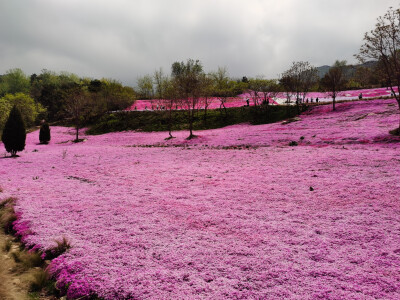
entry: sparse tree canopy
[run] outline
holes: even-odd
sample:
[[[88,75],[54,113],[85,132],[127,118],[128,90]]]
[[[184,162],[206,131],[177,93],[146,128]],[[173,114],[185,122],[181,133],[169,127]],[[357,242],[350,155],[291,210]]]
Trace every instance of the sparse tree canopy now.
[[[378,18],[374,29],[364,34],[364,43],[361,47],[359,52],[356,56],[361,62],[365,62],[369,60],[374,60],[378,61],[382,69],[383,81],[390,87],[399,106],[400,111],[400,96],[395,93],[394,87],[400,88],[400,19],[400,9],[393,9],[392,7],[383,15]],[[400,133],[400,122],[399,127],[396,133]]]
[[[345,81],[343,69],[346,65],[346,61],[336,61],[335,63],[329,70],[321,80],[321,84],[333,99],[333,110],[335,110],[336,97],[339,95],[340,91],[344,88],[346,81]]]
[[[145,76],[138,78],[137,81],[138,92],[141,98],[144,99],[149,99],[153,98],[154,95],[153,80],[152,76],[148,75],[145,75]]]
[[[75,125],[76,135],[75,142],[79,142],[79,130],[81,127],[83,122],[87,116],[90,112],[90,104],[88,92],[84,87],[78,85],[70,90],[69,96],[66,103],[66,109],[67,113],[71,116],[73,121]]]
[[[309,62],[299,61],[301,62],[293,62],[291,67],[286,71],[282,74],[281,83],[284,86],[287,93],[294,93],[296,99],[296,103],[298,107],[300,102],[303,102],[307,94],[318,79],[318,72],[316,68],[312,66]]]
[[[4,127],[2,135],[2,142],[3,142],[7,152],[11,153],[11,156],[16,156],[16,153],[24,150],[25,146],[26,135],[25,126],[21,114],[16,105],[14,105],[9,115],[9,117]]]
[[[204,81],[202,80],[203,74],[203,68],[199,60],[188,59],[186,63],[182,62],[176,62],[172,64],[172,76],[177,93],[182,100],[182,106],[187,110],[188,114],[189,124],[189,128],[190,134],[188,138],[194,137],[193,132],[193,125],[194,113],[197,108],[202,91],[202,84]]]
[[[224,108],[223,109],[225,113],[225,118],[227,115],[227,110],[225,104],[228,98],[234,96],[235,96],[235,87],[236,83],[229,78],[227,70],[225,67],[219,67],[217,71],[212,73],[211,74],[211,75],[213,79],[214,86],[213,87],[213,94],[219,99],[220,103],[220,108]]]

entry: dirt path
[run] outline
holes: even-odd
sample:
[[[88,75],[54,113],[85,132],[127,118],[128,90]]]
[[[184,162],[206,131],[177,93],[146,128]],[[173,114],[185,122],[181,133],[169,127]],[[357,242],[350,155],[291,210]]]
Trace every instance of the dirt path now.
[[[28,288],[27,275],[20,272],[19,273],[17,264],[14,260],[11,255],[11,251],[7,252],[5,249],[6,244],[9,239],[10,238],[0,231],[0,299],[5,300],[20,300],[29,299],[27,295]]]

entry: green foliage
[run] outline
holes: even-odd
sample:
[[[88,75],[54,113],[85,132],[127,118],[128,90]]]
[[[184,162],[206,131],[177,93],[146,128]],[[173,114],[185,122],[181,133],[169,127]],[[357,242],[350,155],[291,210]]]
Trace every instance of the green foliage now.
[[[22,93],[17,93],[15,94],[8,94],[4,96],[4,97],[0,99],[0,126],[2,127],[3,124],[2,121],[9,113],[14,105],[18,108],[21,113],[24,123],[28,127],[33,126],[37,119],[45,114],[46,110],[40,104],[35,102],[29,95]]]
[[[293,106],[269,106],[268,115],[264,110],[251,107],[229,108],[227,109],[229,112],[227,116],[222,116],[219,110],[207,110],[207,122],[204,122],[204,118],[205,110],[200,110],[195,113],[193,120],[193,130],[200,130],[218,128],[226,126],[242,123],[260,124],[277,122],[297,115],[297,109]],[[154,131],[169,131],[169,119],[168,114],[156,111],[131,111],[129,112],[122,112],[105,115],[95,122],[87,132],[89,134],[101,134],[109,132],[115,132],[129,130]],[[182,130],[187,129],[189,123],[187,112],[183,111],[173,111],[172,112],[174,121],[172,125],[172,130]]]
[[[0,83],[0,97],[4,96],[6,94],[25,93],[29,93],[30,83],[29,79],[28,78],[21,69],[17,68],[15,69],[11,69],[7,71],[5,75],[1,76]]]
[[[12,107],[11,103],[5,99],[4,98],[0,98],[0,132],[3,128],[5,123],[8,118],[9,112],[11,111]]]
[[[153,81],[153,79],[151,75],[146,75],[138,78],[137,81],[138,92],[141,98],[144,99],[149,99],[153,98],[154,94]]]
[[[53,121],[61,120],[69,117],[70,113],[68,112],[69,108],[67,106],[71,95],[71,91],[79,87],[86,90],[85,97],[87,103],[90,103],[90,114],[85,115],[88,120],[103,114],[108,111],[119,110],[126,108],[133,104],[135,97],[135,91],[130,87],[123,86],[120,82],[112,79],[96,79],[80,78],[74,74],[64,72],[59,74],[44,69],[40,75],[33,74],[31,77],[31,94],[35,101],[42,104],[48,111],[48,115],[46,119]]]
[[[4,127],[2,135],[2,142],[3,142],[7,152],[11,153],[12,156],[16,156],[16,152],[24,150],[25,146],[26,135],[25,126],[21,114],[16,105],[15,104],[9,115],[9,117]]]
[[[49,123],[45,122],[41,125],[39,135],[39,140],[41,144],[47,144],[50,140],[51,139]]]

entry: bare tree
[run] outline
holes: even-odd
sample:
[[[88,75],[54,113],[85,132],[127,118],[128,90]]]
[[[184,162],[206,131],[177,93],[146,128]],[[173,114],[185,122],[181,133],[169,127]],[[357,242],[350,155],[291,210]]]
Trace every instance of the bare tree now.
[[[167,77],[164,77],[162,81],[162,85],[164,89],[163,96],[161,102],[167,117],[168,131],[168,140],[175,138],[172,134],[172,127],[174,120],[174,112],[176,109],[177,102],[177,98],[178,96],[176,92],[176,88],[174,84],[174,81]]]
[[[293,96],[293,89],[294,91],[293,85],[293,81],[291,77],[284,75],[286,76],[282,76],[279,80],[279,83],[286,96],[286,103],[289,104],[291,103],[291,99]]]
[[[207,120],[207,114],[208,108],[210,105],[212,101],[213,87],[213,80],[212,75],[208,75],[204,74],[201,78],[202,82],[201,87],[202,85],[202,96],[200,100],[200,106],[204,108],[203,121],[206,126]]]
[[[378,18],[374,29],[364,34],[364,44],[360,47],[360,51],[356,56],[360,62],[365,62],[368,60],[377,60],[382,67],[384,83],[385,81],[390,88],[398,104],[400,111],[400,95],[394,90],[395,86],[399,92],[400,88],[400,9],[393,9],[391,6],[386,13]],[[400,135],[400,119],[398,129],[391,132]]]
[[[261,104],[262,98],[261,91],[262,83],[262,79],[259,75],[257,78],[252,78],[249,80],[248,81],[249,92],[253,101],[255,107],[256,107]]]
[[[79,85],[69,90],[69,95],[66,100],[66,106],[65,106],[67,113],[71,116],[73,121],[75,125],[76,135],[74,142],[79,142],[79,130],[81,127],[87,116],[90,111],[89,102],[90,104],[89,96],[87,90]]]
[[[336,110],[335,105],[336,101],[336,97],[340,95],[340,92],[343,88],[346,82],[343,70],[346,65],[346,61],[336,61],[334,64],[325,75],[321,80],[321,83],[324,88],[328,91],[329,96],[331,96],[333,100],[333,110]]]
[[[225,118],[227,115],[227,110],[225,105],[228,98],[234,96],[234,82],[230,80],[227,70],[225,67],[219,67],[217,71],[213,73],[212,74],[213,79],[214,83],[214,95],[219,99],[220,103],[220,109],[223,109],[225,114]]]
[[[299,114],[300,112],[299,104],[304,102],[306,96],[308,92],[309,92],[313,85],[315,85],[318,79],[318,73],[316,68],[312,66],[309,62],[299,61],[301,62],[293,62],[291,67],[281,75],[285,80],[287,85],[291,88],[296,97],[296,103]]]
[[[189,129],[190,133],[188,139],[195,137],[193,133],[193,126],[194,116],[195,112],[198,107],[199,101],[202,91],[202,84],[203,68],[199,60],[188,59],[186,63],[182,62],[176,62],[172,64],[172,77],[175,82],[176,89],[179,96],[182,100],[182,105],[187,112],[188,116],[189,125]]]

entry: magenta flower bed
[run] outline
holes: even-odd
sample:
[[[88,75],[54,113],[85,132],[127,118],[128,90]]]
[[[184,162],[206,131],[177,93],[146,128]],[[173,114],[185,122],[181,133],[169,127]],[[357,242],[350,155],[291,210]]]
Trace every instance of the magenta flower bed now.
[[[358,100],[359,94],[363,94],[363,99],[385,97],[391,96],[391,90],[385,87],[385,88],[354,90],[345,91],[339,92],[336,99],[337,101],[346,100]],[[240,107],[247,105],[246,101],[248,98],[250,107],[254,105],[253,95],[247,92],[239,95],[236,97],[231,97],[226,100],[225,104],[225,108]],[[141,111],[146,110],[154,110],[161,109],[161,101],[158,99],[154,99],[150,100],[136,100],[134,104],[126,110],[129,111],[137,110]],[[319,92],[312,92],[307,94],[307,98],[311,104],[311,98],[315,104],[317,96],[319,98],[319,102],[331,102],[332,98],[329,93]],[[219,109],[221,106],[221,102],[219,98],[213,97],[208,100],[209,105],[207,109]],[[270,104],[275,105],[284,103],[286,100],[286,95],[283,93],[279,93],[274,100],[270,98]],[[202,110],[204,107],[203,100],[201,100],[199,106]],[[295,101],[294,96],[292,96],[292,104]],[[183,109],[179,104],[177,109]],[[397,93],[397,87],[394,87],[395,92]]]
[[[68,142],[74,138],[72,128],[52,127],[52,140],[49,145],[38,145],[38,131],[28,135],[26,149],[18,159],[0,158],[0,174],[1,198],[11,195],[18,197],[16,209],[19,215],[16,225],[28,245],[48,248],[65,235],[71,242],[73,248],[52,262],[51,269],[59,284],[72,299],[94,294],[107,299],[336,299],[400,299],[400,159],[400,139],[389,135],[388,131],[398,125],[398,109],[395,100],[374,100],[338,104],[336,113],[328,106],[320,106],[301,116],[301,121],[254,126],[244,124],[214,130],[195,132],[200,137],[187,142],[187,131],[175,133],[176,139],[165,141],[166,133],[125,132],[86,137],[87,141],[76,144]],[[300,144],[296,147],[287,146],[293,139]]]
[[[136,100],[134,104],[126,110],[130,111],[137,110],[141,111],[146,110],[157,110],[157,109],[161,110],[161,100],[157,99],[152,99],[150,100]],[[254,105],[254,100],[250,95],[246,94],[242,94],[237,97],[231,97],[227,98],[224,104],[226,108],[241,107],[247,105],[246,99],[249,99],[249,105]],[[222,108],[220,99],[215,97],[207,99],[208,103],[207,109],[217,109]],[[204,99],[200,99],[198,107],[203,110],[205,106],[204,103]],[[185,109],[179,104],[173,108],[178,110]],[[277,104],[274,100],[270,99],[270,104]]]

